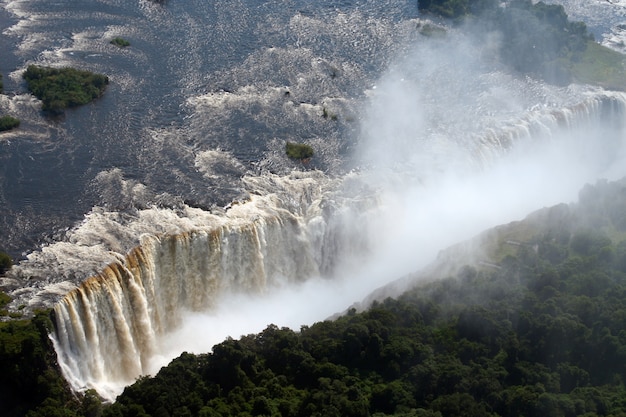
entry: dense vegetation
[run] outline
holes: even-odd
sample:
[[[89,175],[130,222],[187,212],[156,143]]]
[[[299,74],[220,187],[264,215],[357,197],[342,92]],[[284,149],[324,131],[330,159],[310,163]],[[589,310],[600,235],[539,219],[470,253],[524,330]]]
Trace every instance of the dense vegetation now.
[[[422,11],[461,21],[478,24],[481,34],[498,33],[500,42],[496,52],[496,58],[516,71],[536,75],[551,83],[564,84],[574,81],[589,82],[623,90],[626,83],[625,60],[623,55],[597,44],[583,22],[573,22],[569,20],[563,6],[538,2],[534,4],[531,0],[511,0],[506,3],[506,7],[501,7],[499,1],[489,0],[420,0],[419,7]]]
[[[312,147],[306,144],[287,142],[286,145],[286,153],[289,158],[300,160],[310,159],[313,156],[314,152]]]
[[[487,267],[465,266],[454,276],[419,286],[396,299],[385,299],[361,314],[353,310],[337,320],[317,323],[298,332],[270,325],[262,333],[228,340],[214,347],[213,353],[199,356],[184,354],[153,378],[143,378],[125,390],[116,403],[104,410],[104,417],[133,416],[370,416],[374,415],[435,416],[626,416],[626,331],[623,326],[626,319],[626,183],[600,185],[584,189],[577,211],[563,205],[539,213],[526,222],[492,232],[488,239],[505,239],[490,254],[498,264]],[[531,232],[531,236],[522,242],[509,239]]]
[[[11,116],[6,115],[4,116],[0,116],[0,132],[10,130],[19,126],[20,124],[20,120]]]
[[[86,104],[102,95],[109,81],[107,76],[73,68],[52,68],[29,65],[23,76],[27,82],[28,88],[33,94],[43,102],[43,110],[58,112],[66,108]]]
[[[130,46],[130,42],[120,37],[114,37],[110,42],[110,43],[119,47],[125,47]]]
[[[7,253],[0,251],[0,275],[4,274],[4,273],[12,267],[12,260],[10,256]]]
[[[82,404],[73,397],[55,364],[55,355],[48,334],[51,324],[47,314],[42,312],[29,320],[14,320],[0,323],[0,393],[0,404],[2,404],[2,415],[8,417],[21,417],[26,416],[33,417],[44,416],[49,417],[83,415],[89,415],[82,412],[84,408]],[[0,310],[9,299],[4,293],[0,293]],[[80,414],[72,414],[71,409],[75,409]],[[100,407],[100,402],[96,401],[96,406]]]

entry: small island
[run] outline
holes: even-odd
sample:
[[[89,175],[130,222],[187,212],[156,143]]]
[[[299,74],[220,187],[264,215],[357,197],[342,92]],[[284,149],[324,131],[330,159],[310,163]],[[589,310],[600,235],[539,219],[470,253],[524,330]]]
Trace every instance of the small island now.
[[[87,71],[71,68],[54,68],[29,65],[23,76],[27,83],[28,90],[43,102],[42,109],[53,113],[60,112],[66,108],[86,104],[99,97],[103,94],[109,82],[108,76]]]
[[[119,37],[115,37],[109,42],[112,44],[121,48],[127,47],[130,46],[130,42],[127,40],[123,38]]]
[[[6,115],[4,116],[0,116],[0,132],[7,131],[15,128],[19,126],[20,124],[20,120],[11,116]]]

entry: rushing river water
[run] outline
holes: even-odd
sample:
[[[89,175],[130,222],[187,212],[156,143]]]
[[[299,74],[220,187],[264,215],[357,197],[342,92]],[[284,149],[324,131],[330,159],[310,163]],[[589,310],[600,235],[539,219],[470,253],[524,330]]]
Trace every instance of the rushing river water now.
[[[312,166],[328,170],[341,168],[354,145],[358,120],[365,93],[395,58],[403,54],[418,35],[416,1],[198,1],[157,3],[145,0],[26,1],[3,0],[0,12],[0,67],[7,95],[0,98],[0,111],[21,118],[21,129],[0,135],[0,159],[1,249],[18,259],[46,243],[62,239],[64,232],[96,205],[120,209],[157,203],[170,206],[181,200],[204,207],[223,205],[240,195],[239,176],[265,169],[281,172],[294,166],[281,155],[284,140],[306,141],[317,146],[319,153]],[[27,95],[20,74],[31,63],[55,66],[74,66],[107,74],[112,82],[103,99],[55,118],[41,116],[37,102]],[[585,19],[598,38],[618,48],[625,8],[618,2],[579,2],[571,0],[564,3],[574,18]],[[149,193],[133,197],[120,190],[120,180],[131,180],[146,186]],[[132,46],[123,50],[108,43],[116,35],[128,39]],[[335,122],[319,117],[325,107],[342,115]]]
[[[278,172],[292,165],[281,156],[282,146],[273,142],[287,140],[320,141],[333,156],[316,158],[312,166],[327,169],[348,145],[355,120],[338,119],[335,124],[321,117],[323,107],[349,106],[349,100],[358,99],[385,67],[398,48],[416,34],[404,21],[417,13],[413,3],[340,2],[256,1],[195,1],[156,3],[148,1],[5,1],[0,19],[3,51],[0,65],[7,95],[0,100],[0,109],[23,120],[20,130],[3,134],[0,141],[2,218],[1,223],[3,249],[18,257],[60,236],[96,204],[119,209],[156,203],[171,206],[181,199],[200,206],[224,205],[240,194],[239,176],[267,168]],[[104,97],[89,106],[74,109],[55,119],[40,115],[37,103],[26,94],[20,73],[31,63],[54,66],[74,66],[107,74],[112,81]],[[145,185],[150,192],[145,201],[134,201],[117,188],[118,184],[105,173],[115,170],[121,178]],[[108,43],[116,35],[129,40],[132,46],[123,50]],[[193,99],[205,97],[204,105],[196,105]],[[292,109],[282,110],[284,102],[292,103]]]

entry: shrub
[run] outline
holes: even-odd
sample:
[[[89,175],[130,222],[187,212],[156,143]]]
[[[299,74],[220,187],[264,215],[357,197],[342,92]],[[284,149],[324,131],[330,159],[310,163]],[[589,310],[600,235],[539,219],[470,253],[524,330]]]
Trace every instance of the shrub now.
[[[329,112],[325,106],[323,109],[322,117],[325,119],[327,119],[329,118],[334,121],[336,121],[338,120],[338,116],[336,114],[332,113]]]
[[[0,117],[0,132],[10,130],[19,126],[20,124],[20,120],[10,116],[4,116]]]
[[[107,76],[88,71],[71,68],[53,68],[30,65],[22,76],[27,82],[28,90],[43,102],[43,110],[58,112],[66,108],[86,104],[102,95],[109,81]]]
[[[130,46],[130,42],[120,37],[116,37],[110,41],[110,43],[117,46],[122,48],[125,47]]]
[[[286,147],[286,153],[289,158],[301,160],[307,159],[312,157],[314,153],[313,148],[309,145],[297,143],[287,142]]]
[[[0,292],[0,312],[1,310],[4,314],[2,315],[6,315],[6,310],[3,309],[11,302],[11,297],[7,294],[1,291]]]
[[[4,273],[12,267],[12,261],[11,257],[7,254],[3,252],[0,252],[0,274]]]

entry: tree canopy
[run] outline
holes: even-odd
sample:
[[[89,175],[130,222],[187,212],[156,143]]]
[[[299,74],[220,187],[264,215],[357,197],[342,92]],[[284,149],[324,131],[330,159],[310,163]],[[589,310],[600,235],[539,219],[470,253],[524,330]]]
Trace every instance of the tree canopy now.
[[[19,126],[20,120],[11,116],[7,115],[2,115],[4,116],[0,116],[0,132],[6,131],[10,130]],[[3,78],[1,73],[0,75],[0,94],[4,93],[3,86]],[[2,258],[2,253],[0,253],[0,275],[3,271],[2,266],[3,259]]]
[[[54,68],[29,65],[22,77],[27,81],[28,90],[43,102],[43,110],[58,112],[68,107],[73,107],[89,103],[103,94],[109,81],[107,76],[73,68]]]
[[[130,46],[130,42],[127,40],[123,38],[119,37],[115,37],[109,42],[112,44],[121,48]]]
[[[11,268],[13,263],[11,258],[7,253],[0,251],[0,274],[4,273]],[[1,122],[2,118],[0,118],[0,124],[1,126]]]

